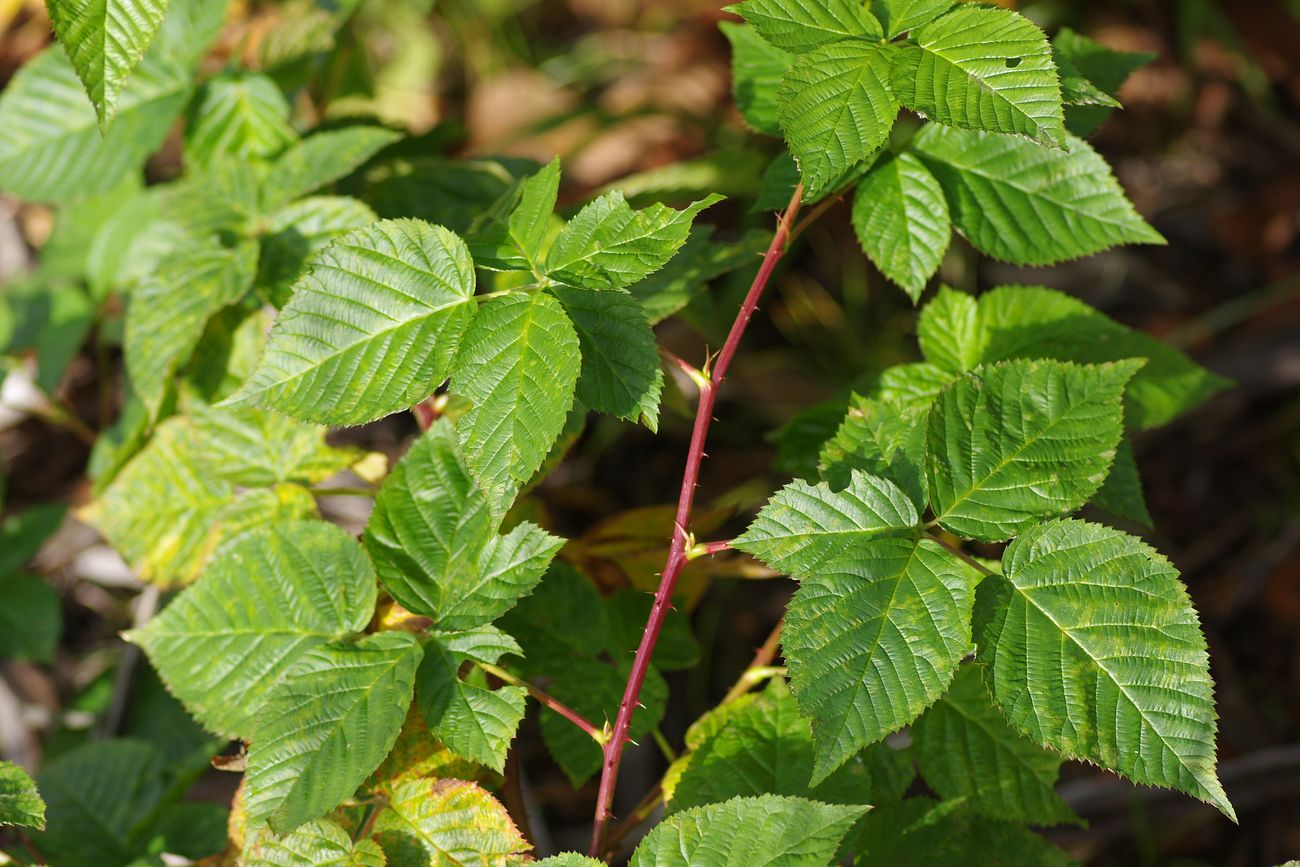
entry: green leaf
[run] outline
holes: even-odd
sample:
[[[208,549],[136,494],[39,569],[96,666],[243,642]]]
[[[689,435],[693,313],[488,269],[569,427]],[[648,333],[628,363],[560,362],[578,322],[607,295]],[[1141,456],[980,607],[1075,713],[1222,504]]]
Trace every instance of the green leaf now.
[[[520,654],[519,646],[494,627],[481,627],[476,631],[456,633],[434,633],[425,647],[425,654],[417,675],[417,704],[433,735],[455,754],[501,773],[512,740],[525,712],[526,690],[514,685],[490,690],[460,678],[458,673],[465,660],[494,664],[504,652]]]
[[[172,418],[159,425],[150,443],[131,460],[84,515],[145,581],[166,586],[192,581],[209,550],[209,531],[235,495],[232,486],[209,471],[201,462],[197,436],[188,419]]]
[[[831,43],[799,58],[786,75],[778,95],[780,124],[805,185],[805,196],[812,200],[829,190],[836,179],[871,156],[887,139],[900,107],[890,87],[889,76],[893,46],[854,41]]]
[[[892,39],[931,21],[946,12],[953,4],[953,0],[871,0],[870,6],[874,14],[883,26],[887,38]]]
[[[652,594],[629,586],[616,591],[605,601],[609,622],[608,654],[612,660],[631,656],[638,646],[654,603]],[[701,649],[692,632],[689,617],[675,601],[675,606],[669,609],[655,649],[654,664],[660,671],[669,671],[693,668],[700,663]]]
[[[46,830],[29,834],[40,852],[54,867],[120,867],[143,853],[146,830],[165,793],[167,781],[162,756],[152,745],[132,739],[116,739],[83,745],[48,763],[37,776],[37,784],[46,804]]]
[[[308,194],[353,172],[381,150],[401,138],[399,133],[381,127],[358,125],[313,134],[284,151],[272,165],[264,198],[265,206],[271,210]]]
[[[956,373],[970,371],[985,361],[988,345],[987,325],[975,298],[942,284],[936,296],[921,310],[917,328],[919,344],[926,359],[944,370]]]
[[[341,826],[327,819],[320,819],[303,825],[291,833],[281,838],[267,834],[258,839],[244,854],[241,863],[250,867],[385,867],[387,862],[381,849],[374,841],[367,839],[355,843]]]
[[[569,852],[549,857],[536,863],[536,867],[602,867],[604,862],[576,853]]]
[[[1141,783],[1175,788],[1211,804],[1235,821],[1235,814],[1215,774],[1215,711],[1205,643],[1195,611],[1176,571],[1163,556],[1137,539],[1115,530],[1076,520],[1062,520],[1032,528],[1009,546],[1002,561],[1003,577],[986,578],[980,585],[975,620],[978,660],[986,665],[990,692],[1012,725],[1030,738],[1073,757],[1093,761]]]
[[[942,262],[951,237],[951,223],[943,191],[936,179],[916,157],[907,152],[890,157],[875,166],[857,188],[852,211],[852,221],[862,248],[885,276],[904,288],[915,303]]]
[[[576,399],[590,409],[635,422],[640,421],[653,431],[657,430],[660,396],[664,384],[657,341],[641,305],[626,290],[599,290],[555,285],[552,290],[562,304],[577,333],[581,356],[581,371],[576,388]]]
[[[935,802],[929,798],[917,797],[894,804],[881,805],[868,814],[859,843],[858,867],[941,867],[968,862],[974,852],[1002,867],[1077,867],[1077,863],[1065,853],[1022,825],[989,819],[970,811],[962,801]]]
[[[695,215],[723,199],[720,195],[710,195],[678,211],[658,203],[640,210],[633,210],[627,203],[622,192],[616,191],[604,195],[582,208],[561,230],[547,255],[545,269],[548,276],[562,283],[592,289],[625,288],[662,268],[687,241]]]
[[[147,832],[150,848],[157,849],[192,860],[197,860],[220,854],[228,846],[228,825],[230,810],[220,804],[188,801],[170,803],[162,809]]]
[[[873,385],[867,396],[908,409],[926,410],[931,406],[938,395],[953,379],[952,373],[930,363],[907,363],[887,368]]]
[[[312,258],[339,236],[364,228],[378,221],[378,217],[365,203],[352,198],[337,196],[313,196],[291,203],[268,216],[263,225],[258,285],[276,307],[282,308],[290,299],[294,283],[307,269]]]
[[[1090,501],[1095,506],[1115,516],[1148,528],[1153,527],[1153,521],[1147,507],[1142,484],[1132,446],[1128,439],[1124,438],[1119,443],[1111,470],[1103,484]]]
[[[233,248],[226,247],[214,236],[186,244],[161,261],[157,270],[132,292],[126,320],[126,362],[133,392],[144,402],[152,418],[157,416],[178,368],[187,361],[211,317],[224,308],[237,302],[251,286],[256,272],[258,248],[256,242],[246,241]]]
[[[365,535],[365,543],[385,588],[408,610],[432,618],[434,627],[448,631],[470,630],[495,620],[535,587],[563,542],[530,523],[521,523],[505,535],[498,535],[500,520],[492,516],[488,497],[476,486],[461,461],[454,428],[450,420],[441,420],[420,437],[386,480],[379,493]]]
[[[978,249],[994,258],[1022,265],[1046,265],[1089,255],[1122,243],[1164,244],[1164,239],[1139,216],[1115,179],[1104,159],[1082,140],[1068,135],[1065,150],[1046,149],[1015,137],[958,130],[929,124],[912,140],[911,148],[937,177],[944,191],[955,226]]]
[[[298,138],[289,124],[290,105],[274,80],[267,75],[244,71],[215,76],[204,84],[190,110],[185,139],[185,158],[192,164],[205,165],[222,158],[261,159],[273,157]]]
[[[830,777],[815,787],[810,785],[814,764],[814,746],[808,721],[801,716],[794,698],[783,689],[770,688],[758,700],[748,704],[728,720],[722,728],[695,751],[675,787],[669,805],[672,812],[706,804],[724,802],[734,797],[770,794],[799,796],[826,803],[843,804],[875,803],[877,799],[868,767],[856,759],[832,773]]]
[[[770,232],[758,230],[747,231],[738,240],[731,242],[710,241],[713,226],[701,225],[692,228],[689,238],[674,257],[660,270],[629,287],[628,291],[641,303],[651,324],[656,324],[682,309],[706,288],[708,281],[749,265],[757,266],[761,256],[770,239]]]
[[[947,693],[911,726],[914,754],[925,781],[944,799],[964,799],[969,809],[992,818],[1044,825],[1082,822],[1053,790],[1063,758],[1057,753],[1050,752],[1011,728],[1000,712],[996,709],[983,681],[980,665],[969,665],[961,667]]]
[[[793,687],[801,709],[811,721],[818,754],[812,780],[818,784],[862,748],[907,724],[942,694],[970,644],[969,616],[974,595],[960,563],[933,541],[916,541],[917,510],[901,489],[886,480],[856,472],[843,492],[794,481],[774,498],[733,546],[800,580],[800,586],[788,608],[783,644]]]
[[[718,26],[732,47],[732,90],[734,102],[748,125],[759,132],[780,137],[781,131],[778,121],[778,107],[776,95],[785,74],[795,60],[794,55],[769,43],[760,36],[756,28],[724,20]]]
[[[818,461],[819,474],[836,490],[850,486],[854,470],[888,479],[904,491],[918,510],[922,510],[927,502],[924,477],[926,407],[905,407],[886,401],[865,398],[855,394],[851,397],[848,411],[834,436],[823,444]]]
[[[591,581],[562,560],[555,560],[536,589],[505,616],[500,625],[519,641],[524,650],[523,668],[544,677],[560,671],[575,659],[596,658],[607,650],[611,632],[610,617],[605,601]]]
[[[778,48],[798,54],[809,52],[827,44],[847,39],[880,39],[883,35],[883,29],[863,3],[852,0],[749,0],[728,7],[724,10],[740,15],[767,41]]]
[[[512,269],[535,271],[540,267],[547,230],[557,199],[560,176],[560,162],[557,158],[534,174],[516,183],[489,213],[489,223],[472,236],[470,243],[475,262],[480,267],[499,270]]]
[[[13,332],[7,346],[8,354],[34,352],[36,365],[35,384],[48,394],[54,394],[62,382],[66,371],[85,343],[86,336],[95,320],[95,309],[92,301],[78,285],[44,278],[37,274],[26,279],[20,278],[12,280],[6,285],[5,299],[13,315]]]
[[[1063,102],[1067,106],[1103,106],[1113,108],[1122,107],[1118,100],[1087,80],[1072,62],[1058,49],[1054,49],[1053,58],[1060,76]]]
[[[67,54],[95,108],[101,129],[107,131],[128,77],[141,60],[163,21],[169,0],[50,0],[46,5],[55,34]]]
[[[913,31],[914,44],[905,45],[895,56],[892,81],[898,100],[905,106],[943,125],[998,133],[1014,133],[1057,148],[1066,146],[1059,81],[1047,38],[1037,26],[1019,14],[1006,9],[962,4],[942,17]]]
[[[1156,59],[1156,54],[1145,52],[1130,52],[1111,49],[1066,27],[1057,32],[1053,42],[1058,61],[1066,61],[1089,83],[1110,97],[1117,97],[1120,89],[1133,72]],[[1065,110],[1066,128],[1079,137],[1085,137],[1097,129],[1112,112],[1108,105],[1093,105],[1067,106]]]
[[[684,864],[701,867],[823,867],[834,859],[840,843],[851,827],[869,808],[862,806],[828,805],[800,798],[766,795],[752,798],[736,798],[723,803],[694,808],[669,817],[650,832],[633,853],[630,867],[679,867]]]
[[[68,509],[62,504],[47,504],[30,508],[10,516],[0,523],[0,576],[8,575],[29,563],[36,556],[44,542],[60,528]],[[3,495],[3,483],[0,479],[0,499]]]
[[[52,662],[62,628],[62,613],[59,595],[52,586],[38,576],[21,574],[4,575],[0,572],[0,596],[5,602],[0,608],[0,659]]]
[[[388,867],[457,867],[470,864],[503,865],[511,862],[513,856],[526,852],[530,847],[514,825],[504,807],[475,783],[465,781],[421,779],[401,784],[374,823],[373,837],[385,851]]]
[[[288,482],[310,485],[323,481],[356,463],[363,455],[360,449],[331,447],[325,443],[323,428],[301,423],[280,414],[253,408],[224,410],[197,403],[191,411],[206,459],[220,477],[242,487],[262,487]]]
[[[112,190],[131,172],[138,170],[163,141],[188,99],[190,82],[187,70],[157,58],[146,58],[118,100],[115,124],[101,135],[96,114],[65,54],[51,47],[21,67],[0,95],[0,190],[31,201],[58,202]]]
[[[494,514],[502,515],[517,491],[538,470],[564,426],[573,399],[581,363],[578,335],[559,302],[549,295],[537,292],[496,297],[483,304],[463,340],[455,362],[452,390],[475,404],[456,424],[464,464],[488,496]]]
[[[1017,535],[1042,519],[1076,510],[1098,490],[1107,475],[1122,434],[1122,397],[1125,385],[1142,363],[1140,359],[1086,366],[1050,361],[1012,361],[984,367],[958,380],[941,394],[929,416],[927,436],[927,479],[936,520],[947,530],[964,537],[996,542]]]
[[[367,628],[377,599],[374,573],[362,550],[344,531],[321,521],[274,524],[246,532],[222,546],[212,559],[201,582],[183,592],[144,628],[127,633],[127,638],[143,649],[170,690],[209,730],[227,737],[249,738],[266,711],[269,694],[304,655],[332,640],[340,640]]]
[[[34,782],[20,766],[7,762],[0,762],[0,826],[12,826],[41,829],[45,828],[45,816],[46,806],[40,795]]]
[[[268,822],[274,831],[284,833],[325,814],[354,793],[392,748],[409,706],[422,649],[410,633],[389,631],[371,635],[351,645],[322,645],[307,652],[273,691],[258,717],[248,756],[244,794],[250,829]]]
[[[256,403],[307,420],[328,424],[360,424],[406,408],[426,398],[451,372],[452,361],[474,315],[474,268],[463,240],[447,230],[415,220],[384,221],[336,239],[318,253],[276,321],[261,362],[242,390],[226,403]]]

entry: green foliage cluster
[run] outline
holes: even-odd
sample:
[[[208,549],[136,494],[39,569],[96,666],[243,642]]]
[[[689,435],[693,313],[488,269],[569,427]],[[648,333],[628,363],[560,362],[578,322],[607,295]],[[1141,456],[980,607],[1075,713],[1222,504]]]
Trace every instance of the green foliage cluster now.
[[[531,695],[540,701],[542,740],[575,787],[609,770],[611,727],[630,677],[645,675],[629,737],[655,736],[669,693],[662,671],[695,666],[700,651],[681,612],[669,613],[652,660],[636,647],[652,601],[632,589],[607,594],[559,554],[565,542],[528,519],[527,490],[560,462],[592,412],[657,429],[666,378],[652,325],[682,309],[714,276],[753,264],[754,238],[721,243],[694,220],[723,197],[636,208],[618,191],[557,216],[561,165],[421,156],[398,132],[363,121],[304,131],[293,122],[291,78],[275,67],[198,72],[226,11],[214,0],[48,0],[57,43],[21,69],[0,98],[0,190],[56,207],[57,224],[40,273],[1,299],[0,337],[9,358],[51,393],[94,319],[125,300],[122,334],[130,397],[116,425],[97,439],[90,466],[96,501],[83,513],[145,581],[176,591],[153,620],[130,633],[170,692],[211,736],[247,742],[247,768],[227,844],[221,814],[178,799],[195,772],[130,738],[87,745],[48,764],[36,777],[0,764],[0,824],[23,826],[50,865],[151,865],[163,851],[253,865],[522,864],[531,848],[494,794]],[[1028,827],[1081,821],[1052,788],[1064,759],[1088,761],[1140,783],[1177,789],[1235,816],[1214,769],[1216,720],[1205,638],[1175,568],[1140,538],[1075,513],[1090,504],[1130,529],[1150,522],[1127,435],[1173,420],[1225,385],[1177,351],[1047,287],[1004,286],[975,297],[940,286],[918,313],[920,360],[866,378],[828,435],[804,447],[806,473],[778,491],[731,546],[797,582],[780,639],[787,668],[750,672],[763,691],[742,690],[693,725],[663,784],[665,816],[630,856],[634,866],[954,864],[995,847],[1008,864],[1070,862]],[[1111,51],[1069,30],[1051,40],[1027,18],[1002,8],[941,0],[745,0],[721,28],[733,46],[735,99],[748,125],[785,143],[755,196],[758,209],[853,195],[852,224],[870,261],[919,303],[956,232],[985,255],[1025,265],[1056,263],[1126,243],[1161,243],[1083,136],[1105,119],[1124,80],[1145,58]],[[59,634],[57,595],[21,570],[63,515],[37,508],[0,526],[0,657],[49,661]],[[326,426],[358,425],[413,408],[435,417],[396,465],[325,441]],[[317,501],[345,471],[373,485],[374,507],[360,539],[322,518]],[[183,175],[145,186],[141,167],[183,117]],[[350,6],[311,19],[327,31],[345,26]],[[972,556],[965,542],[1003,544],[1000,560]],[[411,173],[444,193],[413,203]],[[601,864],[569,853],[536,864]],[[937,799],[911,794],[917,773]],[[910,726],[910,748],[889,736]]]

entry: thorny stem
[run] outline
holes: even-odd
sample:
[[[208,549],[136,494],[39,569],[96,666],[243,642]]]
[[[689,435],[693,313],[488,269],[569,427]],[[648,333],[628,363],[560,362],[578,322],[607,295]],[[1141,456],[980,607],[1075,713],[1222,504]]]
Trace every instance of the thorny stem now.
[[[610,738],[605,745],[589,855],[598,859],[602,853],[621,761],[631,723],[656,645],[672,602],[675,587],[687,562],[688,532],[704,449],[715,406],[717,393],[761,296],[786,249],[791,230],[800,209],[803,186],[798,184],[778,223],[776,231],[722,348],[701,384],[700,392],[675,520],[675,529],[668,556],[642,638],[638,646]]]
[[[480,662],[476,662],[479,668],[506,683],[523,688],[538,702],[570,721],[601,745],[605,744],[607,735],[604,730],[596,727],[579,713],[530,683],[495,665]]]
[[[730,540],[723,540],[711,542],[694,544],[687,552],[687,560],[692,561],[701,557],[714,555],[730,549]]]

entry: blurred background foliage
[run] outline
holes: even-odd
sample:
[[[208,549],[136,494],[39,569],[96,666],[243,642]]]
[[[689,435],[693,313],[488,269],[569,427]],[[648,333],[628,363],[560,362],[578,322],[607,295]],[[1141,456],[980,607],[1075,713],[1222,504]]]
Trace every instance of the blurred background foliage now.
[[[1135,445],[1161,550],[1169,552],[1189,584],[1209,637],[1220,712],[1222,777],[1243,821],[1235,828],[1206,807],[1068,764],[1061,792],[1092,827],[1049,832],[1086,864],[1102,865],[1272,865],[1300,854],[1300,236],[1300,3],[1295,0],[1048,0],[1012,4],[1050,30],[1067,25],[1112,47],[1158,54],[1121,91],[1123,105],[1094,139],[1143,215],[1170,240],[1165,248],[1126,248],[1049,269],[1020,269],[981,259],[956,241],[940,273],[947,283],[971,292],[1006,283],[1044,284],[1074,294],[1122,321],[1182,347],[1237,385],[1169,428],[1139,435]],[[207,72],[236,67],[264,70],[295,95],[294,120],[303,126],[368,115],[416,136],[351,184],[364,186],[376,207],[452,225],[500,182],[491,163],[448,182],[449,157],[564,160],[561,206],[577,204],[610,186],[637,202],[678,201],[716,190],[732,198],[708,216],[745,257],[771,218],[748,208],[780,143],[748,132],[730,102],[729,49],[716,24],[725,17],[714,0],[237,0]],[[0,198],[0,283],[11,314],[0,326],[7,356],[32,376],[7,379],[0,397],[5,516],[41,507],[54,533],[37,555],[36,568],[57,591],[62,628],[26,660],[0,662],[0,752],[32,766],[109,733],[152,741],[184,782],[202,775],[190,802],[228,803],[233,778],[205,768],[218,746],[200,732],[117,635],[156,603],[90,528],[62,512],[89,500],[87,439],[121,412],[121,306],[74,279],[90,238],[69,233],[51,209]],[[916,358],[914,309],[866,263],[841,202],[803,236],[756,319],[723,394],[701,494],[700,538],[727,538],[784,478],[807,472],[853,386],[885,366]],[[605,418],[590,425],[528,505],[534,518],[574,540],[564,554],[607,590],[651,586],[664,552],[690,421],[686,400],[670,387],[659,436]],[[693,565],[686,589],[705,664],[669,675],[674,694],[662,729],[671,742],[721,695],[774,624],[791,587],[751,563],[723,558]],[[716,280],[658,331],[662,344],[691,360],[716,347],[757,262]],[[572,799],[565,778],[538,747],[521,759],[551,841],[572,844],[586,832],[593,786]],[[0,0],[0,83],[48,43],[50,29],[39,0]],[[339,440],[398,456],[416,425],[405,415],[337,435]],[[150,181],[165,181],[181,172],[181,141],[174,135],[147,168]],[[654,782],[665,759],[650,743],[628,756],[626,775]],[[345,525],[363,520],[365,501],[337,497],[326,504]],[[185,822],[206,834],[221,817],[196,806]],[[77,225],[93,226],[119,217],[110,199],[92,221],[82,210]]]

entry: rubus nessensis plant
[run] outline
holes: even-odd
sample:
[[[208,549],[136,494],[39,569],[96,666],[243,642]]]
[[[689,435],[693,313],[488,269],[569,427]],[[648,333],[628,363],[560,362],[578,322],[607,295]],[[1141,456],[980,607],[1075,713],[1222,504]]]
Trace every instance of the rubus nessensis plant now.
[[[249,865],[515,865],[535,857],[509,790],[519,782],[512,744],[532,702],[544,745],[576,787],[595,780],[591,845],[540,864],[592,865],[629,857],[632,865],[1065,864],[1070,858],[1028,827],[1081,821],[1053,788],[1063,760],[1090,762],[1140,784],[1176,789],[1236,817],[1215,772],[1216,717],[1204,635],[1176,570],[1149,544],[1121,529],[1150,523],[1127,433],[1167,423],[1224,385],[1179,352],[1047,287],[1005,286],[974,296],[934,283],[954,230],[977,251],[1010,263],[1041,266],[1162,237],[1140,217],[1086,136],[1116,107],[1118,86],[1149,57],[1110,50],[1068,29],[1053,38],[1005,7],[938,0],[744,0],[720,26],[732,46],[735,102],[750,128],[784,143],[754,198],[776,220],[762,240],[716,241],[702,222],[721,195],[635,207],[616,189],[558,215],[561,163],[445,156],[447,137],[408,139],[379,123],[336,117],[314,131],[291,106],[352,9],[308,5],[301,45],[288,33],[255,64],[201,65],[227,14],[219,0],[47,0],[57,42],[19,70],[0,97],[0,190],[56,209],[55,229],[40,270],[5,293],[0,322],[14,371],[52,394],[92,321],[102,343],[120,332],[130,392],[116,424],[97,435],[52,396],[42,411],[92,442],[92,503],[80,510],[162,601],[125,636],[208,735],[181,760],[131,737],[92,742],[51,761],[33,780],[15,766],[0,766],[0,822],[28,829],[14,859],[72,867],[154,864],[162,851]],[[923,359],[866,376],[804,474],[778,490],[735,539],[706,539],[692,513],[718,399],[767,284],[808,225],[849,195],[856,237],[879,271],[921,305],[916,328]],[[694,421],[654,595],[597,582],[533,504],[532,490],[563,460],[594,413],[657,429],[666,374],[693,404]],[[691,727],[662,780],[622,817],[613,812],[629,744],[655,739],[669,693],[662,671],[693,667],[699,656],[678,584],[689,564],[732,550],[797,583],[784,618],[724,700]],[[18,571],[59,520],[40,513],[3,524],[0,650],[12,657],[47,657],[58,625],[48,586]],[[752,277],[721,348],[689,361],[659,347],[653,329],[723,273],[748,269]],[[229,826],[205,847],[194,840],[213,817],[178,797],[224,741],[244,741],[247,753],[223,763],[244,773]],[[398,461],[325,441],[325,426],[353,426],[412,411],[421,430]],[[180,177],[144,185],[142,165],[183,118]],[[364,529],[324,519],[319,504],[337,494],[374,498]],[[65,312],[20,330],[36,300]]]

